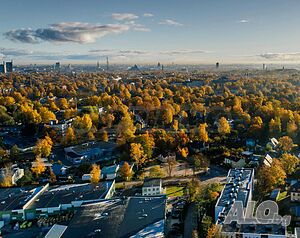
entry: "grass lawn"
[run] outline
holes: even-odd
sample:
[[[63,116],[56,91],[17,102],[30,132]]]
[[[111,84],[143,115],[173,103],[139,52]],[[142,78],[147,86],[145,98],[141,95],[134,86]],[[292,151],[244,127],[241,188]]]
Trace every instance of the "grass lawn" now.
[[[166,188],[166,193],[167,197],[171,197],[184,196],[184,193],[185,187],[171,186],[167,187]]]
[[[125,187],[123,182],[117,182],[119,183],[115,183],[115,189],[117,190],[121,190],[125,188]]]
[[[287,194],[287,191],[283,191],[285,192],[280,193],[278,197],[277,201],[280,201],[286,198]]]

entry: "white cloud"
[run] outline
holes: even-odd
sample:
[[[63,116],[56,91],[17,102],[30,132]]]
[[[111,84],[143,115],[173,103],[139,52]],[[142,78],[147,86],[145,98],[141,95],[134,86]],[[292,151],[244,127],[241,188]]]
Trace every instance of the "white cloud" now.
[[[154,14],[150,13],[144,13],[143,16],[146,17],[154,17]]]
[[[177,26],[182,26],[184,25],[174,20],[170,19],[166,19],[160,22],[158,23],[162,25]]]
[[[18,61],[32,62],[49,61],[56,61],[60,60],[65,61],[73,61],[77,62],[88,61],[96,61],[105,57],[109,57],[111,61],[120,62],[134,63],[147,62],[152,62],[157,60],[164,61],[172,61],[184,59],[198,59],[199,56],[211,52],[203,50],[180,49],[164,51],[131,50],[117,49],[95,49],[86,51],[82,51],[78,53],[63,51],[52,52],[50,51],[36,51],[28,49],[28,50],[13,48],[2,48],[0,51],[0,58],[12,58]]]
[[[242,19],[237,22],[239,23],[249,23],[251,21],[247,19]]]
[[[269,60],[278,61],[300,61],[300,52],[297,52],[293,53],[268,53],[260,54],[259,57]]]
[[[54,42],[59,43],[68,42],[81,43],[79,44],[95,42],[97,38],[98,39],[109,34],[117,34],[128,31],[130,28],[130,26],[126,24],[93,24],[77,22],[65,22],[61,23],[53,24],[46,28],[41,28],[34,30],[30,29],[22,29],[12,30],[4,33],[5,37],[13,41],[33,44],[42,42],[43,41]]]
[[[114,13],[113,12],[112,17],[114,20],[123,21],[127,21],[134,20],[140,18],[136,15],[131,13]]]

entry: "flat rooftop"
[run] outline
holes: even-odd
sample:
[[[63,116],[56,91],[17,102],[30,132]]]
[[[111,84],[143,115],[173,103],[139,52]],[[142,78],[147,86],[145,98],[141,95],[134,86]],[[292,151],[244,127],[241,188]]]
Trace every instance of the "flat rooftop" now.
[[[246,207],[249,199],[249,194],[251,193],[253,180],[253,170],[251,169],[231,169],[228,173],[227,178],[227,182],[224,187],[220,197],[217,202],[216,206],[220,207],[224,207],[223,211],[222,212],[222,216],[226,215],[235,201],[241,201],[243,202],[243,206]]]
[[[86,143],[66,148],[67,150],[70,149],[77,154],[80,155],[94,151],[95,153],[100,152],[103,150],[109,150],[114,149],[117,145],[116,143],[110,142],[88,142],[90,143]]]
[[[35,201],[31,203],[28,209],[44,208],[51,207],[57,207],[61,204],[69,204],[74,201],[78,201],[95,200],[104,198],[112,184],[112,182],[102,182],[95,186],[89,183],[80,184],[76,184],[52,186],[47,190],[40,195]]]
[[[151,198],[139,197],[133,197],[122,199],[109,200],[81,206],[71,221],[67,229],[61,238],[73,237],[71,238],[94,237],[100,237],[121,238],[129,237],[143,231],[147,228],[151,227],[153,232],[158,231],[156,232],[161,232],[164,226],[157,225],[159,222],[163,223],[165,216],[166,196],[160,196]]]
[[[285,227],[279,224],[243,224],[238,226],[235,221],[228,225],[223,225],[222,230],[224,232],[237,232],[243,234],[251,234],[280,235],[284,235],[286,234],[286,230]]]
[[[30,187],[28,188],[4,188],[0,189],[0,211],[6,211],[22,209],[24,205],[28,202],[31,197],[39,191],[42,187],[34,188],[35,187]]]

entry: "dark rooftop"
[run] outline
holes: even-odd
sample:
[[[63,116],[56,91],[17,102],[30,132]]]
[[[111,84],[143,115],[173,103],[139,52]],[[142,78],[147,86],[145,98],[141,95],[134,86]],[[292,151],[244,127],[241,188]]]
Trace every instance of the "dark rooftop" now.
[[[151,187],[155,186],[156,187],[161,185],[162,181],[160,178],[146,178],[144,181],[143,187]]]
[[[147,227],[159,222],[163,222],[165,218],[165,207],[166,199],[164,195],[159,197],[153,197],[149,198],[139,197],[134,197],[122,199],[108,200],[91,204],[83,205],[74,216],[69,225],[62,238],[72,237],[73,238],[94,237],[125,238],[136,234]],[[157,226],[157,232],[161,232],[161,226]],[[140,235],[139,237],[144,237]]]
[[[30,204],[29,209],[41,208],[52,207],[57,207],[61,204],[68,204],[75,201],[97,200],[98,199],[104,198],[106,194],[109,187],[111,186],[112,182],[104,182],[106,183],[101,183],[95,186],[89,183],[82,184],[60,185],[50,187],[49,189],[39,196],[40,197]]]
[[[29,200],[33,195],[41,189],[41,187],[36,188],[30,187],[32,188],[4,188],[0,189],[0,211],[6,211],[13,210],[22,209],[23,207]]]

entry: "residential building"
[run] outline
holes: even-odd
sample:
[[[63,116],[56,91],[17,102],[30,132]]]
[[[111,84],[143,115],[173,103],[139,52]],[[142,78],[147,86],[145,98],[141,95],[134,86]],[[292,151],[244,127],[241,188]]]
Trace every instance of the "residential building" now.
[[[16,185],[18,180],[22,178],[24,175],[24,169],[21,169],[15,164],[7,168],[1,168],[0,171],[0,181],[4,178],[10,177],[11,183],[14,185]]]
[[[89,236],[92,237],[107,237],[112,238],[135,237],[164,237],[165,218],[166,196],[160,196],[158,197],[145,198],[143,197],[130,197],[123,199],[117,199],[101,201],[96,203],[87,204],[83,205],[79,208],[64,232],[59,238],[80,238]]]
[[[252,196],[254,183],[254,169],[230,169],[227,176],[227,181],[215,206],[215,222],[218,224],[222,224],[225,218],[231,207],[235,201],[242,201],[245,209],[247,208],[248,202],[252,200]]]
[[[45,217],[62,213],[79,207],[86,202],[95,202],[111,198],[115,191],[115,184],[114,180],[109,182],[102,182],[95,186],[89,183],[49,186],[49,184],[35,188],[32,187],[27,189],[14,188],[2,189],[0,191],[0,220],[7,222],[14,220],[31,220],[40,217]]]
[[[68,128],[69,127],[70,127],[72,122],[74,119],[73,117],[72,119],[62,121],[62,122],[57,121],[59,120],[54,120],[48,121],[50,122],[46,125],[45,126],[53,129],[63,136],[64,136]]]
[[[85,161],[91,161],[93,162],[109,160],[116,158],[116,154],[112,152],[116,151],[117,145],[117,144],[113,142],[88,142],[90,143],[86,143],[74,146],[68,147],[64,149],[65,153],[65,157],[74,164],[79,164]]]
[[[291,199],[292,202],[299,202],[300,200],[300,183],[298,180],[297,182],[292,185],[291,185],[290,189]]]
[[[101,169],[101,179],[112,180],[113,180],[117,177],[117,173],[120,167],[119,165],[114,165],[110,166],[106,166]]]
[[[230,168],[241,168],[245,167],[246,163],[245,161],[245,157],[240,155],[231,155],[233,156],[227,157],[224,159],[224,163],[230,166],[232,167]]]
[[[165,191],[162,186],[162,180],[158,178],[148,178],[144,180],[144,183],[142,189],[142,195],[145,196],[153,196],[163,194],[165,193]]]
[[[252,196],[254,180],[254,169],[231,169],[228,174],[227,181],[215,207],[215,220],[217,225],[220,229],[222,237],[227,238],[287,238],[285,237],[294,238],[298,236],[293,234],[288,234],[286,227],[281,224],[261,224],[263,223],[255,224],[240,224],[234,221],[229,224],[224,224],[224,221],[233,204],[237,201],[241,201],[243,205],[244,210],[244,214],[251,211],[250,201],[252,200]]]

